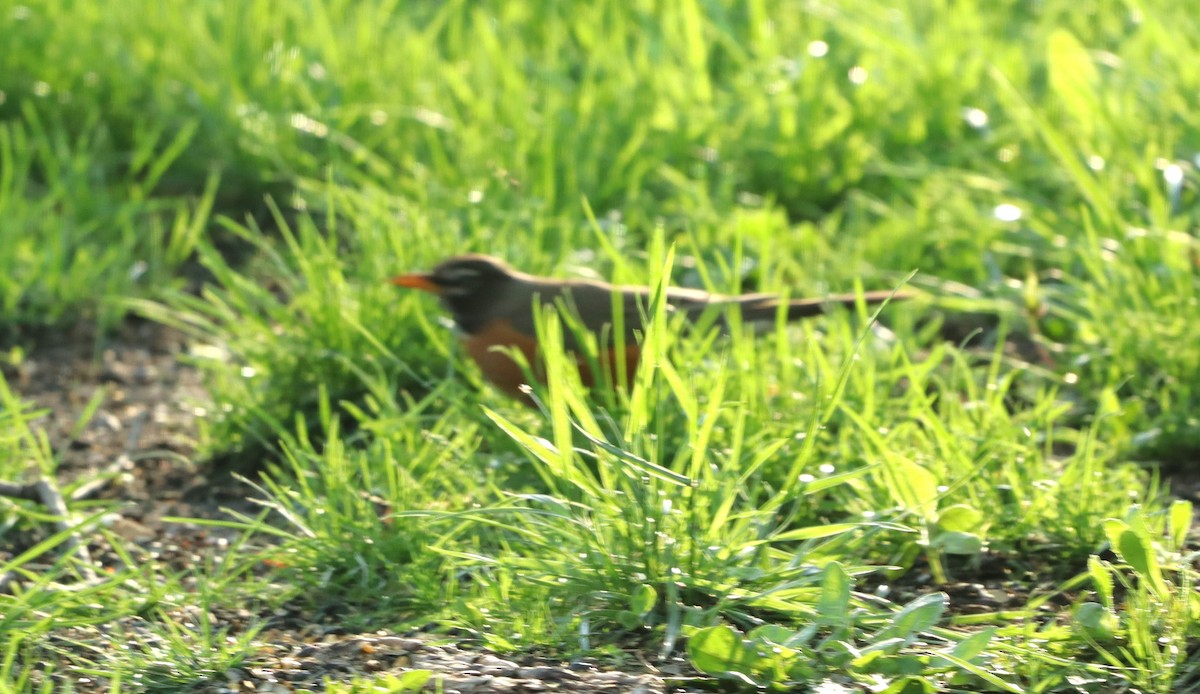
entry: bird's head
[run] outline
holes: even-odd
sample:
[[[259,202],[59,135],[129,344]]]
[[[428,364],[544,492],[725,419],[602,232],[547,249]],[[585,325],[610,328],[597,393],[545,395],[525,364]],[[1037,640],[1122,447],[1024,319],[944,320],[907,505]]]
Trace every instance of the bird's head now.
[[[436,295],[451,313],[462,329],[472,332],[482,326],[486,319],[489,308],[502,299],[505,287],[516,279],[514,271],[500,259],[485,255],[471,254],[449,258],[428,272],[405,274],[391,278],[390,282],[397,286],[415,289]]]

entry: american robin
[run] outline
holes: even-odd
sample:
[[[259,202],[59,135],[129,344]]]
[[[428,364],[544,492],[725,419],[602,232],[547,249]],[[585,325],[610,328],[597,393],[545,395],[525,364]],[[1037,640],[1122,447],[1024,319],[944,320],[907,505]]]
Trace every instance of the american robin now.
[[[543,305],[554,305],[561,299],[573,310],[584,329],[608,340],[608,350],[601,345],[602,357],[615,374],[617,360],[611,335],[615,301],[623,302],[625,332],[626,372],[630,379],[635,375],[640,349],[635,336],[644,330],[643,313],[650,303],[652,288],[640,286],[618,286],[599,281],[554,279],[524,273],[491,256],[472,254],[448,258],[429,272],[400,275],[391,279],[393,285],[421,290],[436,295],[459,327],[467,354],[477,363],[485,377],[504,393],[528,402],[521,388],[528,380],[523,369],[502,347],[518,349],[537,374],[538,346],[535,324],[535,298]],[[744,322],[775,322],[782,298],[771,294],[722,295],[692,289],[670,288],[665,292],[668,311],[681,311],[693,322],[708,310],[719,310],[718,325],[725,326],[722,310],[737,307]],[[791,321],[822,314],[831,305],[854,306],[861,296],[848,294],[819,299],[799,299],[786,301],[786,320]],[[864,292],[861,297],[866,304],[879,304],[891,298],[902,299],[908,295],[886,291]],[[596,381],[582,357],[576,356],[584,385],[591,387]],[[569,350],[578,350],[574,333],[564,330],[564,343]]]

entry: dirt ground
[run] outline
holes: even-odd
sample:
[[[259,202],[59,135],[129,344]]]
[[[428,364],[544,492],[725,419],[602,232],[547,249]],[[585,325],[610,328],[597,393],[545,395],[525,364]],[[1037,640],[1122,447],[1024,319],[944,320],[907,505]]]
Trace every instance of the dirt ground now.
[[[200,466],[193,464],[197,418],[208,404],[198,373],[178,359],[185,349],[183,337],[148,322],[130,322],[113,338],[99,343],[85,332],[56,338],[43,336],[18,364],[4,364],[4,374],[16,394],[46,413],[33,424],[46,434],[57,459],[58,484],[64,488],[105,476],[111,478],[93,497],[120,501],[120,518],[125,525],[119,533],[137,539],[163,532],[162,516],[175,515],[212,517],[220,501],[219,491],[208,487]],[[88,405],[96,396],[103,399],[91,418],[79,428]]]

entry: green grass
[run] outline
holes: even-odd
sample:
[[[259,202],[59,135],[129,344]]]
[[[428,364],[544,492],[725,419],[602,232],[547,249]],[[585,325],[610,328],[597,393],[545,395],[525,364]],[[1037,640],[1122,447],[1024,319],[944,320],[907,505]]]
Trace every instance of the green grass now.
[[[1181,2],[1093,8],[1062,0],[1034,3],[577,3],[517,2],[416,4],[331,0],[275,6],[258,3],[68,3],[45,0],[0,10],[0,208],[0,335],[17,360],[29,334],[92,322],[107,330],[132,312],[183,329],[215,404],[201,424],[204,457],[267,475],[246,490],[265,504],[265,516],[235,520],[247,538],[183,573],[101,529],[107,508],[75,507],[86,538],[102,538],[130,560],[79,591],[57,590],[82,572],[34,504],[0,504],[0,556],[24,587],[0,598],[0,680],[29,692],[89,676],[119,687],[179,688],[256,658],[256,634],[188,615],[251,604],[341,605],[350,628],[462,627],[491,649],[686,655],[701,672],[759,685],[879,684],[902,690],[1072,691],[1070,682],[1168,692],[1196,685],[1195,576],[1185,538],[1192,507],[1166,499],[1154,469],[1188,474],[1200,445],[1200,246],[1196,234],[1200,20]],[[660,314],[631,395],[586,397],[569,367],[553,359],[535,411],[493,394],[461,355],[436,303],[384,282],[461,250],[488,251],[532,272],[798,295],[913,285],[921,296],[881,311],[892,336],[875,332],[861,309],[761,334],[686,334]],[[58,463],[15,393],[0,412],[0,479],[19,479],[31,460],[48,476]],[[942,584],[979,579],[983,561],[1000,562],[1030,601],[984,615],[959,613]],[[114,653],[70,643],[70,624],[113,624]],[[927,586],[913,602],[866,593],[879,582]],[[544,338],[572,329],[568,316],[547,315]]]

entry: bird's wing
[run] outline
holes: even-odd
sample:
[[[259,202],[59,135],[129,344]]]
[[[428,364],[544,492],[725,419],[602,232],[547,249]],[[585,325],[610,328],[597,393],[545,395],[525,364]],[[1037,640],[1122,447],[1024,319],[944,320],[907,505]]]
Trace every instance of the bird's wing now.
[[[645,287],[612,285],[603,282],[542,280],[530,277],[515,290],[507,292],[499,312],[520,332],[531,335],[536,331],[533,310],[535,296],[542,304],[565,308],[584,330],[603,338],[606,345],[613,345],[614,301],[622,307],[625,343],[631,345],[640,333],[644,333],[645,316],[651,301],[651,290]],[[715,325],[722,330],[727,329],[727,309],[737,307],[744,322],[773,324],[781,308],[782,298],[777,294],[763,293],[736,295],[713,294],[701,290],[673,287],[667,290],[668,311],[684,313],[693,324],[702,330]],[[839,295],[817,299],[791,299],[782,308],[785,319],[790,321],[825,313],[831,305],[854,307],[858,297],[854,295]],[[890,292],[865,292],[861,298],[868,304],[880,303],[890,296]],[[564,342],[568,348],[576,349],[579,343],[575,332],[564,323]]]
[[[541,304],[564,308],[569,312],[571,321],[576,322],[583,330],[604,338],[606,344],[611,345],[616,341],[613,332],[615,306],[621,306],[624,338],[627,344],[633,344],[637,334],[643,332],[646,314],[651,300],[651,291],[644,287],[611,285],[603,282],[581,281],[530,281],[523,284],[518,291],[508,292],[499,313],[510,321],[517,330],[527,334],[535,333],[535,322],[532,308],[536,296]],[[667,291],[668,310],[682,310],[690,313],[702,309],[709,295],[699,291],[673,288]],[[577,337],[568,325],[564,325],[564,340],[569,348],[577,347]]]
[[[622,332],[625,344],[634,345],[637,334],[642,332],[645,314],[649,307],[649,292],[643,288],[618,286],[600,282],[573,282],[558,286],[559,292],[553,296],[552,301],[569,311],[571,320],[576,320],[581,328],[601,338],[606,346],[616,344],[617,338],[614,332],[615,316],[619,307],[621,315]],[[578,337],[568,328],[563,334],[568,346],[575,347]]]

